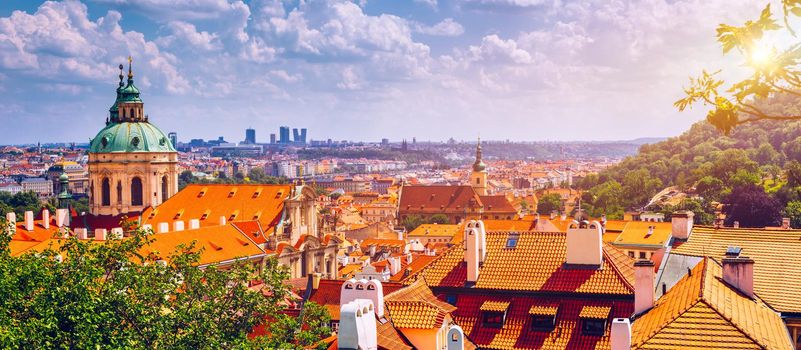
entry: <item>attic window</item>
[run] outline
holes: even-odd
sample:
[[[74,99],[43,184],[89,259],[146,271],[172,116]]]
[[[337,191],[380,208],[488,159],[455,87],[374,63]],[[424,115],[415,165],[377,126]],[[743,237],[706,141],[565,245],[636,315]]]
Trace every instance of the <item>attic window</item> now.
[[[228,194],[228,198],[232,198],[236,193],[237,192],[237,188],[235,187],[233,188],[231,188]]]
[[[506,313],[505,312],[489,311],[484,311],[482,315],[482,319],[484,327],[493,328],[502,328],[504,321]]]
[[[158,213],[158,209],[154,209],[151,213],[149,217],[149,219],[153,219],[157,214]]]
[[[254,193],[252,197],[253,199],[254,197],[254,199],[259,197],[262,191],[262,187],[258,187]]]
[[[198,195],[198,199],[199,198],[203,197],[206,193],[208,189],[207,187],[203,187],[200,191]]]
[[[538,331],[549,332],[553,330],[555,326],[555,315],[530,315],[531,323],[531,331]]]
[[[283,194],[283,190],[279,190],[276,194],[275,199],[279,199],[281,198]]]
[[[602,336],[605,334],[606,324],[606,319],[582,319],[582,334],[590,336]]]
[[[180,209],[176,214],[174,217],[174,220],[179,220],[182,216],[184,212],[184,209]]]
[[[207,219],[210,214],[210,210],[208,208],[207,211],[206,209],[202,215],[201,214],[200,220],[204,220]]]
[[[239,214],[239,210],[235,210],[230,216],[228,221],[234,221],[238,215]]]
[[[507,239],[506,244],[506,248],[516,248],[518,241],[520,236],[519,233],[510,233]]]
[[[262,214],[262,213],[263,212],[260,211],[256,212],[253,216],[252,220],[258,220]]]

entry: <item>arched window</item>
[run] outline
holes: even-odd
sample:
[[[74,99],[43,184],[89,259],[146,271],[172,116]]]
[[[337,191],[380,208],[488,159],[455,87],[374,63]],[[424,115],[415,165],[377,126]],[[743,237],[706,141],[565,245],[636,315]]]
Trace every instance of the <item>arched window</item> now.
[[[143,203],[143,191],[142,180],[138,177],[134,177],[131,182],[131,206],[141,206]]]
[[[104,178],[102,181],[101,192],[101,205],[106,206],[110,206],[110,182],[108,178]]]
[[[168,190],[167,175],[163,176],[161,182],[162,198],[162,202],[166,201],[168,198]]]

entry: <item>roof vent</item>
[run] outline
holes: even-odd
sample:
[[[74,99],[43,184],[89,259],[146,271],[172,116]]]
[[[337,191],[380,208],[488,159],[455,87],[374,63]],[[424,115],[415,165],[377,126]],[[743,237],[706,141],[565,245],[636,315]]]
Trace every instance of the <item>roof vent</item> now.
[[[203,213],[200,218],[200,220],[204,220],[207,219],[210,214],[211,210],[210,209],[206,209]]]
[[[259,197],[263,189],[261,186],[257,188],[252,197],[254,199]]]
[[[733,246],[729,246],[726,251],[725,254],[726,257],[735,257],[739,256],[742,251],[742,249],[741,247]]]
[[[228,198],[232,198],[236,193],[237,192],[237,188],[236,187],[232,187],[234,188],[231,188],[228,194]]]
[[[203,187],[200,191],[198,195],[198,198],[200,198],[204,196],[208,190],[208,187]]]

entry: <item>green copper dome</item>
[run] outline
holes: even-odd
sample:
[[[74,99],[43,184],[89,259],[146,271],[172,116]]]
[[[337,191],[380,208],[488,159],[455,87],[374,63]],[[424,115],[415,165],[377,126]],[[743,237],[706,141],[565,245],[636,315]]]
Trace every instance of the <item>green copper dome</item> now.
[[[166,135],[159,129],[155,126],[147,122],[124,122],[120,123],[110,123],[103,129],[91,140],[89,151],[93,153],[136,152],[176,152]]]

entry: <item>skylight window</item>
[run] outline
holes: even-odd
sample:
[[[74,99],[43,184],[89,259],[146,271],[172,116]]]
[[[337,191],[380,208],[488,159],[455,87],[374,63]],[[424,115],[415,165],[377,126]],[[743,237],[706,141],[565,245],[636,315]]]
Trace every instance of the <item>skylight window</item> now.
[[[517,233],[511,233],[508,237],[506,243],[506,248],[516,248],[519,238],[519,234]]]

